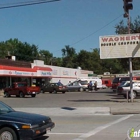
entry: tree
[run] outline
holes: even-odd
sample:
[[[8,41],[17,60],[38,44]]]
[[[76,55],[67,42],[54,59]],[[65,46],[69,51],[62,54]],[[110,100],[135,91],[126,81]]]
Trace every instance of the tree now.
[[[133,33],[140,33],[140,16],[138,16],[133,22],[131,19],[130,26],[130,32]],[[122,21],[117,25],[115,26],[116,30],[116,33],[119,34],[126,34],[128,33],[128,29],[127,25],[124,24],[124,21]],[[128,64],[128,59],[124,58],[120,59],[117,60],[119,61],[121,66],[122,66],[122,72],[127,71],[128,71],[129,63]],[[139,66],[140,58],[133,58],[132,61],[133,66],[133,70],[137,70],[140,69],[140,64]]]
[[[39,53],[38,59],[45,61],[44,62],[44,64],[51,65],[52,60],[53,56],[53,54],[46,50],[40,50]]]
[[[76,56],[76,52],[74,48],[69,46],[70,45],[66,45],[65,48],[64,48],[60,51],[62,51],[63,60],[62,61],[62,65],[63,67],[74,68],[75,66],[74,59],[75,61]]]

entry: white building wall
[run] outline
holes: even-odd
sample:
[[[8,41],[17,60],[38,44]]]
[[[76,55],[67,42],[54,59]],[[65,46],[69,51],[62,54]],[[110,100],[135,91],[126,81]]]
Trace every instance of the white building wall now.
[[[77,69],[66,68],[62,67],[54,66],[46,65],[52,69],[52,78],[51,82],[59,82],[57,81],[61,80],[61,83],[65,84],[65,85],[69,83],[70,80],[71,82],[76,80],[78,76],[77,73]]]
[[[49,65],[44,65],[44,62],[40,60],[34,60],[34,63],[32,63],[32,67],[37,66],[48,67],[52,69],[51,76],[52,77],[51,82],[58,82],[60,79],[62,84],[63,83],[65,85],[69,83],[69,81],[73,82],[74,81],[77,79],[84,77],[86,77],[84,78],[88,77],[88,74],[93,74],[93,71],[92,71],[77,69],[68,68],[55,66]]]

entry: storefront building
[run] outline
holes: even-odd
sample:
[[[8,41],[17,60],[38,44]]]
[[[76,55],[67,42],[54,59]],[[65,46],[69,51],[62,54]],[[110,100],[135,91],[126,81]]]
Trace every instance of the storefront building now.
[[[11,85],[14,82],[19,82],[24,81],[22,82],[27,82],[30,87],[32,85],[41,86],[48,83],[49,82],[58,82],[60,79],[63,84],[67,84],[69,81],[73,81],[81,77],[88,77],[89,74],[94,74],[92,73],[94,72],[85,70],[68,68],[60,67],[56,66],[44,65],[44,61],[40,60],[34,60],[34,62],[32,63],[25,62],[19,61],[15,61],[7,59],[0,59],[0,89],[2,89],[6,87]]]

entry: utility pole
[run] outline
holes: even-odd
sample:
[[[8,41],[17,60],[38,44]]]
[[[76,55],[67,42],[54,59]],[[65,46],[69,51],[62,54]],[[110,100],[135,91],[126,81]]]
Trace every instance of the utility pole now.
[[[123,0],[124,4],[123,9],[124,7],[124,18],[127,18],[128,30],[128,34],[132,33],[130,31],[130,19],[129,10],[132,10],[133,8],[132,1],[134,0]],[[129,61],[129,65],[130,79],[130,88],[131,102],[133,102],[133,87],[132,78],[133,80],[132,75],[132,59],[130,56]]]

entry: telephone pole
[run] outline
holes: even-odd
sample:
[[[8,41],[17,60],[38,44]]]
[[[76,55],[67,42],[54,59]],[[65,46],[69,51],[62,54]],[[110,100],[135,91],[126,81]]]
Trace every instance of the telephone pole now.
[[[129,10],[132,10],[133,8],[133,6],[132,1],[134,0],[123,0],[124,4],[123,9],[124,7],[124,18],[127,18],[128,34],[132,33],[130,31],[130,19]],[[133,102],[133,87],[132,78],[133,80],[132,75],[132,59],[130,56],[129,61],[129,66],[130,80],[130,88],[131,102]]]

